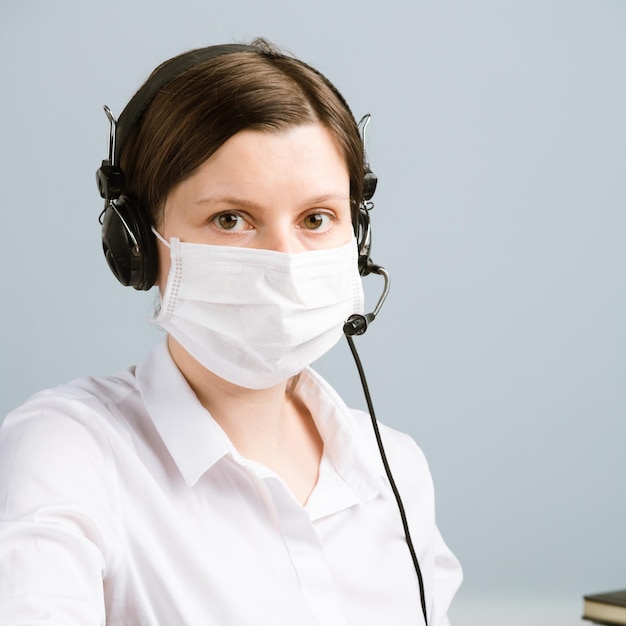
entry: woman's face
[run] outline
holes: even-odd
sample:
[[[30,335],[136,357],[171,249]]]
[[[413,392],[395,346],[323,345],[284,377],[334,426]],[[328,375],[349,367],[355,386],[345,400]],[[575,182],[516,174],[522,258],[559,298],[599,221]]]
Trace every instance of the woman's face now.
[[[173,188],[167,196],[162,222],[157,229],[166,240],[175,237],[187,242],[269,249],[293,253],[341,246],[352,238],[349,173],[345,159],[329,131],[319,123],[275,132],[244,130],[231,137],[190,177]],[[165,285],[170,263],[169,249],[159,242],[159,285]]]

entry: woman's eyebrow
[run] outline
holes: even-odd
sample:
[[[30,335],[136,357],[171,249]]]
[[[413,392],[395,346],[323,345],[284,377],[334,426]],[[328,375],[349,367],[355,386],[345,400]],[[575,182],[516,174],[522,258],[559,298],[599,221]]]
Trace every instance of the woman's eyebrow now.
[[[214,204],[229,205],[253,209],[258,209],[262,208],[262,204],[253,200],[229,195],[216,195],[201,198],[193,203],[196,205],[210,205]],[[341,193],[337,194],[333,193],[329,193],[312,196],[304,200],[301,204],[304,206],[313,206],[330,201],[349,201],[351,196]]]
[[[248,208],[259,208],[260,204],[254,201],[234,196],[222,195],[216,195],[214,196],[209,196],[201,198],[194,202],[195,205],[211,205],[215,204],[228,205],[233,205]]]

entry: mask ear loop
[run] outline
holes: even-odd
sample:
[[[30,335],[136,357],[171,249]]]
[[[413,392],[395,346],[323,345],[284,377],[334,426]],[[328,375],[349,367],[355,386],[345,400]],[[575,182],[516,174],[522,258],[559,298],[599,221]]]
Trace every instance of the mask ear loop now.
[[[157,237],[158,240],[166,246],[166,247],[171,248],[171,246],[169,242],[156,230],[154,226],[151,226],[151,230],[153,234]]]

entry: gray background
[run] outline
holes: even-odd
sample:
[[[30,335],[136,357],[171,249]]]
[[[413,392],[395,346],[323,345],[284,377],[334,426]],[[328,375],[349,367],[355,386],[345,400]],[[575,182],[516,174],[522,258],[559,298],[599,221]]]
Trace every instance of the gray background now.
[[[80,375],[110,373],[140,360],[160,334],[144,321],[151,315],[154,296],[120,287],[109,272],[101,255],[97,217],[101,208],[93,173],[106,152],[107,123],[101,107],[106,102],[117,114],[156,63],[188,48],[265,36],[327,73],[345,95],[357,116],[370,111],[369,156],[380,181],[374,213],[374,258],[392,274],[392,292],[378,320],[358,342],[380,420],[412,433],[427,454],[437,487],[439,527],[464,565],[466,580],[450,615],[455,624],[577,624],[584,593],[626,587],[625,415],[626,271],[626,2],[622,0],[423,0],[282,2],[278,0],[0,1],[1,224],[0,409],[2,416],[36,390]],[[356,372],[343,342],[319,366],[352,405],[364,406]],[[371,300],[378,294],[378,277],[365,282]]]

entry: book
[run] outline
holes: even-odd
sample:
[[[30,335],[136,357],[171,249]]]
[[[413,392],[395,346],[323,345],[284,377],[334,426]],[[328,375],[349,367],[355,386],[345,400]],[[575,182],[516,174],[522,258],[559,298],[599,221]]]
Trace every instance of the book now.
[[[619,625],[626,625],[626,589],[616,591],[589,595],[584,596],[583,618],[600,624]]]

